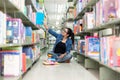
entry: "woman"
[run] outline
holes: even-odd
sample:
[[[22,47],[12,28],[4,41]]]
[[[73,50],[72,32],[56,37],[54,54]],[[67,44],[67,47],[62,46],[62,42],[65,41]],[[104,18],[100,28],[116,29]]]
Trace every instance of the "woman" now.
[[[47,54],[51,54],[52,55],[52,59],[53,58],[58,62],[65,62],[71,59],[72,57],[72,55],[70,53],[71,47],[72,49],[72,45],[74,42],[74,34],[70,28],[64,28],[61,30],[61,34],[56,33],[56,32],[51,29],[48,28],[48,26],[45,26],[45,27],[51,35],[53,35],[56,39],[56,41],[54,45],[53,51],[52,51]]]

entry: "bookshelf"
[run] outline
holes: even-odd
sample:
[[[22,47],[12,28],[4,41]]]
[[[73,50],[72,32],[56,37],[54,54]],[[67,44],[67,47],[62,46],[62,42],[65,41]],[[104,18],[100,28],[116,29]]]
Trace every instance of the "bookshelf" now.
[[[84,7],[80,13],[79,13],[75,19],[75,21],[76,21],[82,18],[85,13],[86,12],[91,11],[93,6],[100,0],[92,0],[85,6],[87,7]]]
[[[1,11],[8,15],[12,18],[20,18],[22,21],[24,25],[24,27],[26,26],[30,26],[32,29],[32,31],[42,29],[45,31],[45,29],[39,26],[38,26],[33,22],[31,22],[33,21],[29,19],[27,15],[25,15],[25,13],[18,7],[19,6],[15,4],[11,1],[13,0],[0,0],[0,11]],[[39,52],[36,54],[35,52],[34,55],[33,59],[30,59],[26,58],[26,67],[27,71],[26,72],[22,72],[22,70],[19,72],[21,72],[19,76],[13,77],[8,77],[0,76],[0,80],[22,80],[22,78],[24,75],[25,74],[26,74],[29,69],[32,68],[33,65],[39,60],[41,53],[41,51],[39,54]],[[39,42],[35,41],[37,42],[25,43],[21,43],[11,44],[13,43],[9,44],[11,43],[7,44],[0,44],[0,48],[6,48],[19,47],[23,47],[21,48],[26,47],[30,47],[32,46],[33,48],[33,45],[36,50],[37,48],[36,53],[37,51],[39,49],[39,51],[47,46],[45,45],[41,45],[41,41],[39,39]],[[25,5],[31,5],[32,7],[33,12],[37,12],[38,11],[34,3],[33,4],[33,0],[26,0]],[[38,47],[42,47],[40,48]],[[35,56],[37,55],[37,57]]]
[[[112,66],[107,63],[101,61],[100,58],[98,59],[95,58],[90,56],[86,55],[86,53],[81,53],[76,50],[75,51],[74,55],[77,59],[77,61],[81,63],[81,62],[83,63],[85,68],[88,69],[95,69],[99,70],[99,80],[119,80],[120,78],[120,67],[114,66]],[[99,32],[106,29],[117,27],[120,25],[120,20],[118,17],[117,19],[113,19],[107,22],[101,24],[97,26],[93,26],[95,27],[90,29],[85,29],[85,30],[76,34],[76,36],[85,36],[89,34],[92,35],[94,33]],[[92,11],[93,6],[95,6],[99,0],[91,0],[82,10],[77,16],[74,20],[74,21],[78,21],[78,20],[83,18],[84,14],[87,12]],[[100,35],[99,37],[101,37]],[[99,57],[101,57],[100,55]]]
[[[26,5],[32,5],[32,8],[34,12],[38,12],[38,10],[33,2],[33,0],[26,0],[25,4],[26,2]]]

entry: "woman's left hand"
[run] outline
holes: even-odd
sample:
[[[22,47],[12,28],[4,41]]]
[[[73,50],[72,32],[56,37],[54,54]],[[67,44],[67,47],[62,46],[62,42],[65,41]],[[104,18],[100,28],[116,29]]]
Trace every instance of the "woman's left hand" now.
[[[61,58],[62,58],[66,55],[64,54],[62,54],[58,57]]]

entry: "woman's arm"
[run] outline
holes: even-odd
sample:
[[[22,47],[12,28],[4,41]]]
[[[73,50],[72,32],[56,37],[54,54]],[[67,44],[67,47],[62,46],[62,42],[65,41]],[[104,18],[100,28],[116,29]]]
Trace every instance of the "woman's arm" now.
[[[44,27],[47,28],[45,29],[49,31],[48,32],[56,38],[58,37],[56,36],[60,35],[51,29],[45,24]]]
[[[56,36],[60,35],[51,29],[48,29],[48,32],[56,38],[58,37]]]

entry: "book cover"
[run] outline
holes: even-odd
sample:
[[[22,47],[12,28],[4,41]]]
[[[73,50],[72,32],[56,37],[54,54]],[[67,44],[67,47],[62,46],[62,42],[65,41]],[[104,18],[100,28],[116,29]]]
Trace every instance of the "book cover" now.
[[[85,40],[86,38],[86,43],[85,41],[86,45],[85,43],[86,49],[86,55],[93,57],[99,57],[100,49],[100,39],[98,37],[86,36]]]
[[[107,22],[116,18],[117,18],[116,5],[117,5],[115,0],[103,0],[103,14],[104,22]],[[107,6],[107,7],[106,8],[106,6]]]
[[[6,34],[7,38],[6,39],[7,43],[21,43],[21,30],[20,32],[21,28],[20,30],[22,23],[21,19],[15,18],[7,18],[7,36]]]
[[[119,46],[120,42],[120,37],[116,37],[114,38],[113,51],[113,66],[115,66],[120,67],[120,44]]]
[[[4,51],[0,51],[0,54],[4,55],[3,56],[4,63],[3,68],[3,75],[6,76],[19,76],[21,72],[21,63],[20,59],[21,61],[20,56],[20,52],[19,51],[11,50],[13,51],[9,50],[10,51],[2,50]]]

